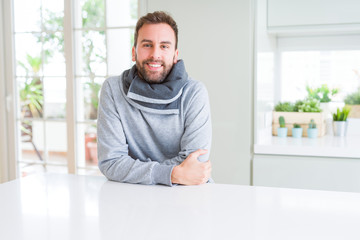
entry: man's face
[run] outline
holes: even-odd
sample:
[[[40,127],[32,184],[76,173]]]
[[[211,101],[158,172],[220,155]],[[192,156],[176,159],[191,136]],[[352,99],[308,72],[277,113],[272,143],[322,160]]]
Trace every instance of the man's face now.
[[[175,47],[175,34],[172,28],[168,24],[162,23],[158,24],[144,24],[139,30],[136,48],[133,46],[132,53],[132,60],[136,61],[136,65],[140,76],[149,83],[162,83],[176,62],[177,63],[178,51]]]

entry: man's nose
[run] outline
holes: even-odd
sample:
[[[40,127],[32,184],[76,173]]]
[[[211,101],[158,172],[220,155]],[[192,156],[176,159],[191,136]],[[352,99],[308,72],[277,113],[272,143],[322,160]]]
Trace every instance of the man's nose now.
[[[155,59],[156,61],[156,59],[160,59],[160,50],[161,50],[159,46],[156,46],[152,48],[151,57]]]

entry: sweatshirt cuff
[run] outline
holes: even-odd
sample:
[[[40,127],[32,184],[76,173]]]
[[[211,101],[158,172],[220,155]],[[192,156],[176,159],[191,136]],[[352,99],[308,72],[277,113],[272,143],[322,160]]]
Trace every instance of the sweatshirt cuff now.
[[[172,186],[171,179],[171,174],[174,167],[175,166],[169,165],[167,165],[155,164],[152,171],[152,179],[154,184],[161,184],[165,185]]]

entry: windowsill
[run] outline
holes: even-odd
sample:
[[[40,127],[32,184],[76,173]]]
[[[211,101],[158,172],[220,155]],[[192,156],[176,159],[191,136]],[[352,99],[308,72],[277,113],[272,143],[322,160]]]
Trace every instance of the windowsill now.
[[[300,156],[336,157],[351,158],[360,158],[360,135],[355,135],[343,137],[336,137],[329,135],[325,135],[325,136],[314,139],[307,138],[303,137],[298,139],[291,137],[282,138],[273,136],[269,137],[263,138],[258,143],[254,145],[254,153],[257,154],[283,155]]]

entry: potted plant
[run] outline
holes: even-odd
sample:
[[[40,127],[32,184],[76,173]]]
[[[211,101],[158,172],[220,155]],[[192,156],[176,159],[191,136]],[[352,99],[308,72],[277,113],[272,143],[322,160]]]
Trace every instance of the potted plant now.
[[[327,85],[328,84],[324,84],[319,87],[315,88],[311,88],[310,86],[307,86],[306,89],[308,93],[308,97],[316,99],[320,101],[320,106],[322,110],[325,114],[327,118],[331,118],[331,111],[336,105],[336,103],[332,102],[332,98],[339,92],[339,89],[337,88],[330,89]]]
[[[307,99],[297,101],[294,106],[294,110],[297,112],[314,112],[318,113],[322,111],[322,110],[320,107],[320,102],[318,99],[309,97],[311,98],[305,98]]]
[[[314,98],[307,98],[303,100],[299,100],[294,103],[288,102],[279,102],[275,107],[273,113],[273,122],[272,129],[273,135],[276,135],[279,124],[278,120],[281,115],[286,119],[288,125],[292,126],[294,123],[298,124],[304,128],[305,128],[312,118],[316,124],[319,131],[319,136],[324,136],[326,132],[326,120],[325,116],[320,107],[320,101]],[[303,136],[307,137],[307,131],[303,131]],[[292,132],[288,134],[292,136]]]
[[[277,128],[277,135],[280,137],[285,137],[287,136],[287,132],[288,130],[286,126],[285,125],[285,120],[283,116],[280,116],[279,119],[280,126],[281,127]]]
[[[333,99],[339,92],[339,88],[329,88],[327,84],[323,84],[319,87],[311,88],[310,86],[306,86],[306,90],[308,93],[308,98],[313,98],[319,101],[320,103],[320,107],[323,113],[326,120],[325,121],[325,126],[324,128],[325,132],[330,133],[332,132],[332,112],[334,112],[335,111],[337,107],[343,107],[342,102],[334,102]],[[322,134],[322,127],[319,123],[319,125],[320,137]]]
[[[279,102],[274,108],[276,112],[295,112],[294,108],[294,104],[293,104],[290,102]]]
[[[300,138],[302,137],[303,129],[300,124],[294,123],[296,124],[293,124],[292,132],[292,136],[295,138]]]
[[[336,88],[332,89],[328,89],[330,88],[326,85],[328,84],[324,84],[317,88],[312,88],[309,86],[306,87],[306,89],[310,98],[314,98],[320,101],[320,103],[327,103],[332,101],[332,97],[338,93],[339,91],[340,90]]]
[[[337,112],[333,114],[333,131],[335,136],[346,136],[348,122],[347,119],[351,109],[347,106],[345,106],[341,111],[340,108],[337,108]]]
[[[307,134],[309,138],[317,138],[318,136],[318,130],[315,122],[314,119],[311,119],[309,125],[308,124]]]

